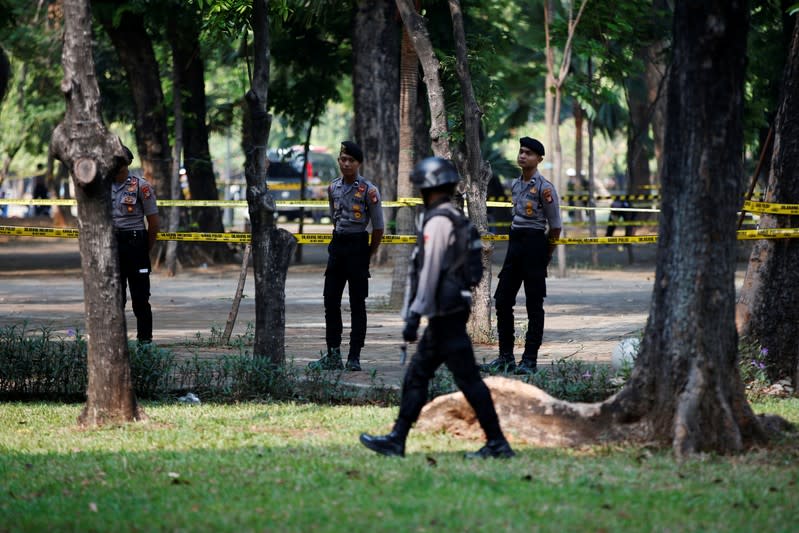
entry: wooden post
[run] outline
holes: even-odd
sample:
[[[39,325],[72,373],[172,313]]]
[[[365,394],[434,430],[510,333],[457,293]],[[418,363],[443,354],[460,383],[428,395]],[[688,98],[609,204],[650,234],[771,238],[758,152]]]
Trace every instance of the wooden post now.
[[[245,284],[251,249],[251,244],[248,243],[245,247],[243,255],[242,266],[237,288],[222,339],[225,344],[228,344],[237,316]]]

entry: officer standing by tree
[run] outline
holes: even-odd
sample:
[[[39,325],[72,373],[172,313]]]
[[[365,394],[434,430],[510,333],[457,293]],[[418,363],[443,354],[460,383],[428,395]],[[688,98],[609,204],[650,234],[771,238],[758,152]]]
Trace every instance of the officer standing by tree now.
[[[402,338],[407,342],[416,342],[421,315],[428,316],[428,324],[404,377],[400,410],[392,431],[384,436],[361,434],[360,440],[364,446],[380,454],[404,456],[406,438],[412,425],[417,419],[426,401],[429,381],[443,362],[452,373],[456,383],[474,410],[487,438],[487,444],[477,452],[466,454],[468,458],[512,457],[514,453],[502,432],[489,390],[480,377],[466,325],[471,307],[471,290],[482,277],[479,234],[452,202],[455,187],[460,178],[453,164],[441,158],[431,157],[420,162],[411,173],[411,181],[421,190],[425,211],[411,265],[404,312],[406,322]],[[476,255],[476,261],[467,260]]]
[[[363,159],[363,152],[357,144],[351,141],[343,141],[341,146],[338,162],[342,175],[328,186],[328,196],[334,227],[332,240],[328,247],[329,257],[325,274],[324,297],[327,351],[320,359],[309,364],[310,368],[320,370],[336,370],[344,368],[340,348],[343,328],[341,313],[341,301],[345,284],[349,285],[349,299],[351,310],[351,330],[349,352],[345,369],[352,371],[361,371],[360,354],[366,338],[367,320],[365,301],[368,295],[368,284],[370,260],[377,251],[384,233],[384,222],[379,189],[359,174],[359,169]],[[367,228],[371,220],[372,228],[371,242]]]
[[[543,339],[544,319],[543,301],[546,296],[546,283],[547,267],[555,247],[553,243],[560,235],[562,227],[558,195],[553,185],[537,171],[545,153],[543,143],[527,136],[520,140],[520,146],[517,162],[521,169],[521,175],[512,183],[513,216],[505,261],[500,272],[495,297],[499,351],[498,358],[482,366],[482,370],[488,372],[515,372],[520,375],[536,372],[538,352]],[[524,352],[518,368],[513,353],[515,336],[513,309],[518,291],[524,283],[528,321]]]
[[[133,311],[137,320],[137,340],[143,344],[152,342],[152,313],[149,301],[150,291],[150,275],[151,267],[149,253],[156,240],[160,227],[156,199],[153,187],[145,180],[129,174],[129,166],[133,159],[133,155],[127,147],[123,147],[128,159],[120,169],[112,186],[112,215],[117,241],[123,303],[126,295],[126,285],[129,285]],[[148,223],[145,228],[145,217]]]

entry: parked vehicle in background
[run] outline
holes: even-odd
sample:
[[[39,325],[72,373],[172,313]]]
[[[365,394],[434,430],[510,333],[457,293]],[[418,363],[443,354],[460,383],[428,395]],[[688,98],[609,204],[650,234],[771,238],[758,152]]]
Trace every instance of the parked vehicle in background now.
[[[311,146],[308,156],[308,161],[304,163],[304,150],[302,146],[294,146],[284,149],[274,149],[267,151],[270,162],[267,172],[267,183],[273,193],[276,200],[297,201],[301,200],[301,183],[304,176],[306,185],[305,200],[327,200],[327,186],[338,174],[338,166],[334,157],[323,148]],[[311,208],[305,207],[305,213],[311,215],[315,222],[319,222],[324,218],[329,216],[328,209],[325,205]],[[289,220],[298,219],[300,212],[299,207],[288,206],[279,209],[280,213]]]

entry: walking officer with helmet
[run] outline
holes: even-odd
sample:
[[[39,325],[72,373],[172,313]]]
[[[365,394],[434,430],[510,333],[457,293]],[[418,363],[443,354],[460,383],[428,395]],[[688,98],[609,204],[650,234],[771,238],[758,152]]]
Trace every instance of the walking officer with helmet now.
[[[156,240],[160,225],[154,190],[150,183],[143,179],[129,174],[129,166],[133,159],[132,151],[123,146],[126,158],[117,175],[111,188],[112,196],[112,217],[117,241],[123,305],[126,299],[126,287],[129,286],[133,311],[137,321],[137,338],[139,343],[145,344],[152,342],[152,313],[149,301],[150,293],[150,277],[151,267],[149,253]]]
[[[495,300],[499,346],[499,357],[480,368],[487,372],[515,372],[519,374],[530,374],[537,370],[538,351],[543,340],[544,318],[543,300],[546,296],[546,283],[547,267],[555,247],[553,243],[560,235],[562,226],[558,196],[554,186],[539,173],[538,168],[545,154],[544,147],[540,141],[525,136],[521,140],[517,162],[521,169],[521,174],[512,184],[513,215],[510,232],[508,248],[495,293]],[[520,364],[516,366],[514,352],[514,308],[518,291],[524,284],[528,322],[524,351]]]
[[[477,451],[466,455],[470,458],[512,457],[514,453],[502,432],[489,389],[481,379],[466,326],[471,308],[471,289],[476,286],[482,276],[481,248],[480,237],[475,228],[451,201],[460,177],[451,162],[436,156],[420,161],[411,174],[411,180],[421,191],[425,210],[411,262],[409,285],[403,312],[406,323],[402,335],[406,342],[416,342],[421,316],[427,316],[428,323],[404,377],[399,413],[391,433],[381,436],[361,434],[360,441],[366,447],[382,455],[404,456],[407,436],[427,400],[428,385],[437,368],[443,363],[452,372],[455,382],[473,408],[486,436],[487,444]]]
[[[346,369],[352,371],[361,371],[360,354],[365,342],[367,321],[365,301],[368,295],[368,284],[370,260],[378,250],[384,231],[384,222],[380,194],[378,188],[358,173],[363,159],[363,152],[357,144],[351,141],[343,141],[338,159],[341,176],[334,180],[328,188],[330,210],[334,225],[333,237],[328,247],[329,258],[325,273],[324,298],[327,352],[318,360],[309,364],[310,368],[318,370],[338,370],[344,368],[341,354],[342,326],[341,305],[344,286],[348,284],[351,312],[351,333]],[[367,230],[371,221],[372,229],[371,240]]]

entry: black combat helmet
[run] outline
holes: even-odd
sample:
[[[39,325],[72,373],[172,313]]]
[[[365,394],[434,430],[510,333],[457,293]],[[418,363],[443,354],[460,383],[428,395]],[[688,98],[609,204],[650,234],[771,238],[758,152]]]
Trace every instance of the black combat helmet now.
[[[460,177],[454,165],[448,160],[438,157],[429,157],[418,163],[410,174],[410,181],[421,190],[439,187],[445,185],[459,183]]]

